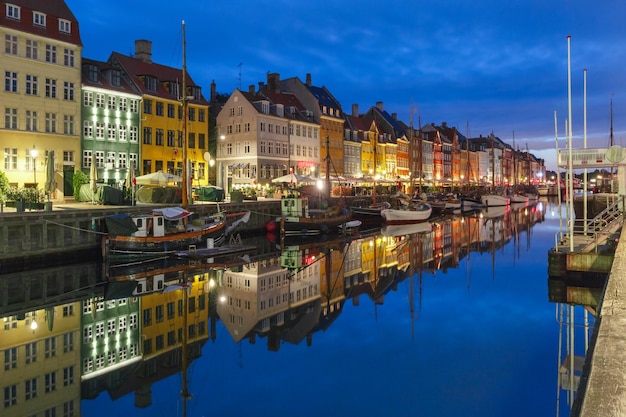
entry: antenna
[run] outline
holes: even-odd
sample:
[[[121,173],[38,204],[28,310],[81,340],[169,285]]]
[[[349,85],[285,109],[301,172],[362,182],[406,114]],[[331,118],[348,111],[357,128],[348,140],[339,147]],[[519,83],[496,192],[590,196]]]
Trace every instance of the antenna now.
[[[241,61],[237,66],[239,67],[238,80],[239,86],[239,90],[241,90],[242,72],[242,68],[243,64]]]

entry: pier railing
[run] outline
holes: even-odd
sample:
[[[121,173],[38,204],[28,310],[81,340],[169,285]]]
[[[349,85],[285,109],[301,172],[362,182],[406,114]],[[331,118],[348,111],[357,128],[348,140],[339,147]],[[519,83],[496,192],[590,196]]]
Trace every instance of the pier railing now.
[[[603,244],[623,226],[623,204],[622,200],[617,200],[608,206],[594,218],[589,220],[585,219],[568,219],[567,230],[561,230],[555,234],[555,252],[568,247],[571,231],[573,230],[575,250],[579,252],[588,252],[593,251],[597,253]]]

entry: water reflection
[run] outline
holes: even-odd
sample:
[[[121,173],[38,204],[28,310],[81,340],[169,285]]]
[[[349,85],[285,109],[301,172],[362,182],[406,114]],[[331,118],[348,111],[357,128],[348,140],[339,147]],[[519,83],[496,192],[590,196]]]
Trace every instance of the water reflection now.
[[[53,415],[81,415],[81,400],[98,398],[105,391],[114,400],[133,394],[135,407],[150,408],[154,401],[152,387],[158,382],[176,375],[180,380],[183,407],[194,393],[187,390],[186,369],[199,358],[206,341],[217,339],[219,321],[235,343],[264,344],[269,351],[279,351],[284,343],[313,345],[315,337],[331,327],[342,312],[347,301],[356,306],[365,298],[372,300],[377,307],[383,305],[388,294],[407,278],[411,278],[410,315],[414,313],[413,278],[458,267],[461,260],[470,257],[472,252],[496,254],[509,241],[520,247],[521,232],[525,231],[529,247],[531,226],[544,220],[546,206],[541,202],[535,206],[487,210],[466,215],[442,217],[432,222],[408,227],[387,227],[369,234],[296,244],[256,241],[257,250],[224,258],[159,259],[141,263],[106,265],[91,263],[5,275],[0,278],[0,313],[4,319],[0,346],[4,359],[2,382],[4,389],[4,407],[12,416]]]

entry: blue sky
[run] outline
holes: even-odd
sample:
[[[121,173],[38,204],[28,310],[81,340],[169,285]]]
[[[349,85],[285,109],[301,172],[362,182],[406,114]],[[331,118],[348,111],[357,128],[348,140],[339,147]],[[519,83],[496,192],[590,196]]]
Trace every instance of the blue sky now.
[[[225,93],[266,80],[267,72],[279,72],[282,78],[312,76],[313,84],[327,86],[348,113],[354,103],[363,112],[380,100],[384,108],[409,124],[412,113],[414,125],[445,121],[471,136],[494,134],[515,147],[525,148],[546,159],[547,169],[554,169],[555,149],[554,111],[556,112],[560,148],[565,146],[564,127],[568,113],[567,72],[567,35],[571,35],[572,123],[575,148],[583,146],[583,69],[587,68],[587,142],[589,147],[605,147],[609,145],[610,104],[613,100],[614,144],[626,144],[626,23],[626,2],[619,0],[585,1],[581,0],[469,1],[462,0],[365,2],[350,0],[308,2],[275,0],[186,1],[179,10],[176,2],[135,0],[127,1],[65,0],[79,21],[84,47],[83,56],[105,61],[112,51],[129,54],[134,51],[134,39],[150,39],[153,43],[153,61],[178,68],[182,65],[181,22],[186,21],[187,69],[208,97],[211,80],[215,80],[218,92]]]

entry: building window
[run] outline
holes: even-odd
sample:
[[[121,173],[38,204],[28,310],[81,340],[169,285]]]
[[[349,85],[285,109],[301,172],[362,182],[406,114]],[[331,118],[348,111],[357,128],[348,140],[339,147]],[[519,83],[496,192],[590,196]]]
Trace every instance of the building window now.
[[[113,124],[108,124],[107,127],[107,136],[108,140],[115,140],[116,138],[116,126]]]
[[[198,109],[198,121],[200,122],[204,122],[205,120],[205,109]]]
[[[85,94],[83,94],[83,103],[85,107],[89,107],[93,106],[93,93],[90,91],[85,91]]]
[[[64,134],[69,135],[74,135],[74,116],[72,115],[64,115]]]
[[[35,342],[30,342],[32,343],[27,343],[25,346],[25,362],[26,364],[30,364],[36,362],[37,358],[37,343]]]
[[[119,125],[118,128],[118,140],[122,142],[125,142],[127,139],[127,126],[125,125]]]
[[[150,100],[146,99],[145,101],[144,99],[144,113],[147,114],[152,114],[152,100]]]
[[[37,60],[38,58],[38,42],[33,40],[27,39],[26,42],[26,57],[30,59]]]
[[[195,148],[195,133],[189,133],[188,136],[188,148]]]
[[[29,131],[37,131],[38,129],[38,125],[37,112],[35,111],[26,110],[26,130]]]
[[[28,95],[38,95],[38,77],[36,76],[30,75],[26,75],[26,89],[25,93]]]
[[[72,352],[74,349],[74,334],[71,332],[63,334],[63,349],[64,353]]]
[[[45,347],[45,356],[46,358],[50,358],[56,356],[56,337],[49,337],[51,338],[46,338],[44,343]]]
[[[18,55],[18,43],[17,36],[13,35],[7,35],[9,34],[5,35],[5,53],[11,55]]]
[[[155,140],[155,144],[158,146],[163,146],[164,144],[164,130],[159,128],[156,129]]]
[[[156,115],[159,116],[163,116],[164,114],[164,103],[162,102],[157,101],[156,104]]]
[[[170,118],[175,118],[175,108],[174,104],[168,104],[167,107],[167,117]]]
[[[67,20],[63,19],[59,19],[59,32],[69,34],[71,33],[71,22]]]
[[[206,141],[205,134],[203,133],[199,133],[198,136],[198,149],[204,149],[206,148],[205,143],[206,145]]]
[[[147,144],[148,145],[152,144],[152,128],[148,127],[144,127],[143,132],[143,144]]]
[[[6,71],[5,72],[5,91],[9,92],[13,92],[17,93],[18,91],[18,77],[16,72]]]
[[[7,3],[6,6],[6,16],[11,19],[18,20],[20,20],[20,11],[21,11],[20,7],[12,4]]]
[[[4,388],[4,407],[7,408],[11,406],[16,405],[17,401],[17,385],[13,384],[15,385],[8,386]]]
[[[17,109],[15,108],[5,108],[5,128],[8,129],[17,129],[18,127]]]
[[[119,110],[122,112],[126,112],[128,108],[128,101],[126,98],[120,97],[118,101],[119,105]]]
[[[56,46],[48,44],[46,44],[46,62],[56,64],[57,60],[56,53],[57,53]]]
[[[55,133],[57,132],[56,125],[56,114],[54,113],[46,113],[45,116],[45,129],[46,133]]]
[[[56,86],[56,80],[47,78],[46,79],[45,96],[48,98],[55,98],[57,97]]]
[[[92,138],[93,136],[93,121],[84,121],[83,130],[83,136],[86,138]]]
[[[25,381],[25,400],[30,400],[36,397],[37,397],[37,378],[33,378]]]
[[[111,83],[112,85],[117,87],[121,86],[121,75],[120,71],[116,70],[112,70],[111,73]]]
[[[4,352],[4,370],[7,371],[11,369],[15,369],[17,366],[17,350],[16,346],[11,348],[7,348]]]
[[[63,369],[63,382],[64,386],[69,386],[73,384],[74,382],[74,366],[70,366]]]
[[[105,100],[104,94],[98,93],[96,95],[96,107],[100,108],[104,108],[104,104]]]
[[[95,136],[97,140],[98,139],[103,140],[104,138],[104,123],[102,122],[96,122]]]
[[[45,375],[44,379],[45,383],[45,392],[48,393],[52,392],[56,390],[56,372],[51,372],[46,374]]]
[[[70,82],[64,82],[64,98],[65,100],[74,101],[74,83]]]
[[[188,116],[188,120],[191,121],[195,121],[195,108],[189,108]]]
[[[139,111],[139,104],[138,100],[130,100],[130,112],[133,113],[138,113]]]
[[[74,57],[74,51],[70,49],[66,48],[64,50],[64,66],[70,67],[74,67],[75,62]]]
[[[152,324],[152,310],[149,308],[143,310],[143,324],[144,326],[148,326]]]
[[[45,27],[46,25],[46,15],[40,12],[33,11],[33,24],[38,26],[42,26]]]

